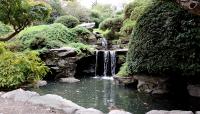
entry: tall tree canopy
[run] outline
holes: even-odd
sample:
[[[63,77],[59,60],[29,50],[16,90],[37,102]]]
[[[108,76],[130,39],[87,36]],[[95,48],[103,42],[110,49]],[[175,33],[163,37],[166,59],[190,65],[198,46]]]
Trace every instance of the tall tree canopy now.
[[[1,20],[4,24],[8,24],[12,26],[14,30],[14,32],[6,37],[7,38],[0,38],[0,41],[7,41],[14,37],[16,35],[22,30],[29,25],[31,25],[32,22],[36,21],[40,21],[45,19],[49,16],[51,8],[46,4],[42,2],[36,2],[32,0],[0,0],[0,22]]]

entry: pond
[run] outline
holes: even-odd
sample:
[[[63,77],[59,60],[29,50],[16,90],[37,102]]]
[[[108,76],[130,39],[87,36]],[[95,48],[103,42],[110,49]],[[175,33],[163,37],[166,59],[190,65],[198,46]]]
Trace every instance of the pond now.
[[[135,114],[144,114],[144,113],[153,109],[161,110],[200,110],[200,99],[196,98],[187,97],[187,98],[178,97],[174,98],[175,97],[157,96],[153,96],[146,94],[139,93],[135,90],[115,85],[114,85],[112,80],[108,80],[97,78],[98,79],[92,78],[84,78],[86,79],[81,79],[81,82],[72,84],[61,83],[55,82],[49,82],[47,86],[36,89],[32,88],[31,90],[35,91],[41,94],[41,95],[46,94],[55,94],[59,95],[80,105],[81,106],[86,107],[88,108],[93,107],[107,113],[108,111],[108,107],[111,106],[115,106],[121,109],[131,112]]]

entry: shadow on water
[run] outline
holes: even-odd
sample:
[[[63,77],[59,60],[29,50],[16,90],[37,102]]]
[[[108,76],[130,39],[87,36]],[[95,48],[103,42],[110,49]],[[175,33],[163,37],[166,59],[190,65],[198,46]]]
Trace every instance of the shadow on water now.
[[[41,94],[41,95],[46,94],[55,94],[59,95],[80,105],[88,108],[93,107],[100,110],[104,112],[108,112],[108,107],[111,106],[115,106],[119,108],[119,109],[123,109],[133,113],[136,114],[143,114],[148,111],[153,109],[162,110],[191,110],[195,111],[196,110],[200,110],[200,99],[196,98],[186,97],[188,98],[183,98],[180,96],[176,98],[167,96],[153,96],[145,94],[139,93],[135,90],[134,90],[127,88],[114,85],[112,80],[105,80],[98,78],[97,79],[91,78],[84,78],[86,79],[81,79],[81,83],[71,84],[57,83],[53,82],[49,83],[46,87],[42,87],[38,89],[30,89],[37,92]]]

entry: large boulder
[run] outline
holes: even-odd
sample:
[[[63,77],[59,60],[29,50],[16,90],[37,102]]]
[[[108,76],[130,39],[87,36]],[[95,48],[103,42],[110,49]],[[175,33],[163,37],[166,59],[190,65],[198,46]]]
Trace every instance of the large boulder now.
[[[109,114],[132,114],[132,113],[121,110],[113,110],[108,113]]]
[[[13,99],[15,101],[19,101],[26,102],[32,98],[33,97],[37,97],[40,95],[38,93],[29,91],[25,91],[21,89],[19,89],[9,92],[6,93],[1,96],[2,98]]]
[[[28,101],[29,102],[35,104],[39,104],[44,105],[50,107],[52,107],[58,109],[69,108],[84,109],[84,108],[76,104],[71,101],[64,99],[60,96],[51,94],[49,94],[42,96],[38,96],[30,98]]]

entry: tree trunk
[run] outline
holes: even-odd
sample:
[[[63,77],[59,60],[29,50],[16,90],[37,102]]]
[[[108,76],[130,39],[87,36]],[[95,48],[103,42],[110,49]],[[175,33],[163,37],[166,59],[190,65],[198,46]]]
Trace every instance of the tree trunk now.
[[[200,16],[200,2],[196,0],[174,0],[185,9],[192,13]]]
[[[20,31],[16,31],[9,35],[8,37],[4,38],[0,38],[0,41],[7,41],[11,39],[18,34],[21,30]]]

